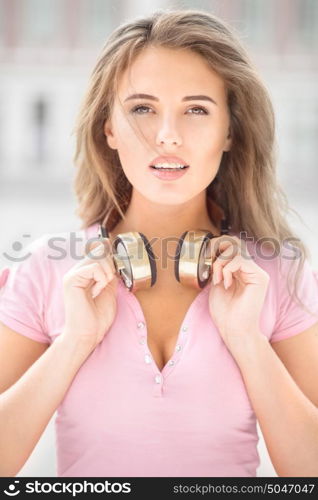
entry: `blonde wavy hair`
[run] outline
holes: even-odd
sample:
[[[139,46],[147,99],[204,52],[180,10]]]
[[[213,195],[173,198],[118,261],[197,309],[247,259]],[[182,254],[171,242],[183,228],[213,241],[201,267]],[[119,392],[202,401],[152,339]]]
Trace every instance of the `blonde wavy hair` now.
[[[117,152],[108,146],[104,133],[104,122],[111,116],[117,82],[121,75],[139,53],[148,46],[159,46],[176,49],[187,49],[201,55],[224,80],[227,93],[232,143],[231,150],[224,153],[217,175],[207,188],[207,198],[220,207],[225,214],[233,232],[245,232],[256,240],[271,238],[280,245],[287,239],[292,240],[299,257],[292,295],[300,302],[295,292],[298,279],[305,259],[309,257],[309,252],[305,245],[292,231],[287,222],[287,213],[291,211],[286,196],[279,185],[276,178],[274,114],[270,98],[237,34],[223,21],[208,12],[192,10],[160,10],[147,17],[137,18],[123,24],[113,31],[104,46],[92,73],[87,92],[83,99],[74,131],[76,138],[75,164],[77,168],[74,185],[78,206],[76,213],[83,221],[81,228],[85,228],[97,222],[107,221],[109,231],[124,217],[131,198],[132,186],[124,174]]]

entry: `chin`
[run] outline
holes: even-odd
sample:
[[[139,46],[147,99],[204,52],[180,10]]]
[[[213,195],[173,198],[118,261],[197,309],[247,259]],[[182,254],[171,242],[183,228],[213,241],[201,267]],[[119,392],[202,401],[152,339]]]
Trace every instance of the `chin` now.
[[[186,192],[176,192],[172,190],[168,189],[164,192],[162,192],[152,196],[149,196],[149,193],[144,195],[150,202],[155,203],[162,205],[178,206],[179,205],[187,202],[192,199],[196,195],[190,194],[186,195]]]

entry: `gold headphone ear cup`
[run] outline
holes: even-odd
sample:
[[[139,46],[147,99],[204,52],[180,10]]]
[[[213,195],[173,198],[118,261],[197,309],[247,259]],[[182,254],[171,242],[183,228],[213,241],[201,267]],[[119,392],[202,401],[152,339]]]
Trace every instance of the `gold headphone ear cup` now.
[[[198,284],[200,288],[204,288],[209,281],[212,273],[212,266],[205,264],[208,257],[207,252],[209,245],[209,241],[215,236],[210,232],[209,232],[203,237],[199,252],[197,272],[197,276]],[[211,264],[211,258],[208,259]]]
[[[187,233],[187,231],[185,231],[181,236],[178,242],[176,251],[174,260],[175,258],[174,266],[175,276],[178,282],[180,282],[180,275],[179,268],[180,260],[180,256],[182,253],[182,248],[184,239]]]
[[[139,233],[141,238],[142,238],[145,246],[145,249],[147,253],[149,261],[149,263],[151,271],[151,281],[150,286],[152,286],[155,284],[157,277],[157,269],[156,265],[155,256],[153,252],[150,244],[148,240],[144,234],[143,233]]]
[[[113,244],[114,250],[114,258],[116,265],[117,270],[125,286],[132,292],[133,286],[133,272],[130,261],[129,255],[129,251],[127,246],[127,242],[125,241],[126,233],[123,233],[118,235],[115,239]]]
[[[117,264],[117,268],[126,287],[131,291],[135,291],[151,287],[156,281],[157,276],[155,258],[148,240],[142,233],[136,232],[128,232],[126,233],[118,234],[114,242],[115,254],[115,259]]]
[[[198,288],[202,288],[206,285],[210,278],[211,272],[211,266],[206,265],[206,252],[209,241],[213,236],[212,232],[201,230],[194,230],[183,233],[179,240],[177,247],[175,258],[175,277],[181,284]]]

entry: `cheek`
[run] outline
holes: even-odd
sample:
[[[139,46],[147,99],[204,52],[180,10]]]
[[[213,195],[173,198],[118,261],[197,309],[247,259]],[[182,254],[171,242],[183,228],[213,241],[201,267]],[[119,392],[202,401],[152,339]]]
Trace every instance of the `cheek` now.
[[[116,130],[117,137],[119,138],[120,146],[124,148],[127,143],[128,142],[132,142],[130,141],[135,140],[136,135],[134,130],[130,124],[125,118],[118,120]]]
[[[187,144],[190,144],[200,146],[200,151],[203,153],[216,154],[223,147],[226,135],[227,135],[223,127],[216,123],[211,125],[212,124],[205,125],[204,123],[199,126],[192,126],[187,128],[185,136]]]
[[[210,155],[205,158],[203,158],[199,168],[196,168],[194,174],[192,181],[195,185],[200,186],[202,189],[208,186],[212,181],[216,175],[219,167],[220,163],[221,156],[219,154],[216,158],[215,154],[212,159]]]
[[[145,127],[141,124],[137,123],[131,123],[124,118],[118,123],[117,134],[118,139],[119,137],[118,146],[118,150],[124,155],[128,155],[131,162],[132,157],[132,153],[136,159],[141,152],[145,152],[145,148],[147,148],[147,144],[151,145],[151,139],[149,131],[149,127]]]
[[[141,191],[149,189],[149,179],[146,174],[145,167],[139,162],[135,161],[131,162],[131,154],[130,156],[130,161],[128,156],[125,161],[124,157],[121,161],[123,170],[126,177],[132,186],[138,189],[137,190]]]

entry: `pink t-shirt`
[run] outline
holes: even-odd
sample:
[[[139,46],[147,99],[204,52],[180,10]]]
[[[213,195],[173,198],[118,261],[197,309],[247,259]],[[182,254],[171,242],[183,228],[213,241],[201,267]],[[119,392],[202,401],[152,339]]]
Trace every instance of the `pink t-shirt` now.
[[[128,291],[120,279],[118,289],[118,309],[114,322],[102,341],[81,366],[58,408],[55,422],[57,451],[58,476],[134,477],[141,476],[220,476],[255,476],[259,461],[257,449],[258,439],[255,416],[239,368],[224,343],[210,316],[208,306],[208,293],[211,285],[207,285],[193,301],[182,322],[172,357],[160,373],[147,346],[147,330],[142,309],[135,295]],[[47,234],[33,242],[24,253],[29,257],[2,274],[2,289],[0,296],[0,320],[15,331],[39,342],[52,343],[63,330],[64,308],[62,296],[62,277],[82,256],[87,238],[97,238],[98,227],[96,223],[86,230],[69,233]],[[262,312],[260,324],[262,333],[272,342],[287,338],[304,331],[316,322],[318,318],[304,311],[288,294],[285,273],[292,261],[278,257],[269,260],[261,256],[255,243],[247,242],[249,251],[257,263],[269,273],[270,281]],[[298,290],[303,301],[318,314],[318,281],[307,260]],[[279,259],[282,263],[282,270],[278,268]]]

